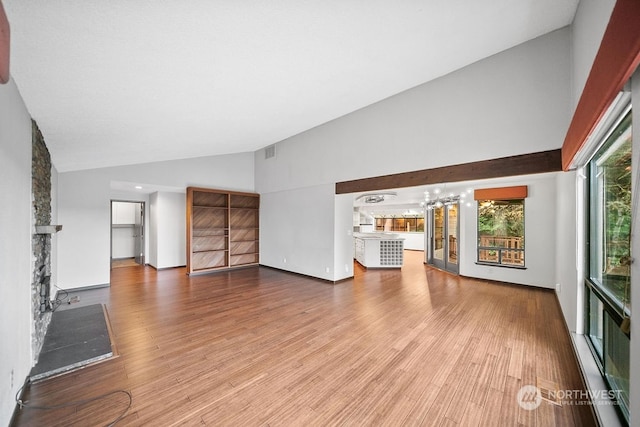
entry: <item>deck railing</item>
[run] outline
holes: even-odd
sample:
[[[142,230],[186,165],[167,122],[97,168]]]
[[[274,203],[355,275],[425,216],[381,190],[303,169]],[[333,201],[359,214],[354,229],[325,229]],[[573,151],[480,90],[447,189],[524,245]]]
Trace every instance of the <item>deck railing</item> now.
[[[524,266],[524,246],[522,237],[490,236],[480,236],[478,248],[478,262],[487,263],[491,263],[503,265]]]

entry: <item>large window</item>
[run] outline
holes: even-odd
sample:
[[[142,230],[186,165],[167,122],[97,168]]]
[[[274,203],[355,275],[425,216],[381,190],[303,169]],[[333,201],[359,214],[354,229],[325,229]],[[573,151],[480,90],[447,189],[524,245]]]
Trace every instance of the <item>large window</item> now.
[[[405,232],[424,232],[424,217],[405,217],[383,216],[377,216],[375,219],[375,227],[376,231]]]
[[[622,413],[628,420],[629,372],[629,331],[626,326],[627,318],[630,314],[629,306],[631,287],[630,257],[630,241],[632,218],[631,175],[632,165],[631,112],[627,111],[589,163],[589,195],[588,272],[585,282],[585,308],[587,335],[594,355],[609,386],[616,396]]]
[[[524,267],[525,263],[524,238],[524,199],[516,200],[478,200],[478,262],[509,266]]]

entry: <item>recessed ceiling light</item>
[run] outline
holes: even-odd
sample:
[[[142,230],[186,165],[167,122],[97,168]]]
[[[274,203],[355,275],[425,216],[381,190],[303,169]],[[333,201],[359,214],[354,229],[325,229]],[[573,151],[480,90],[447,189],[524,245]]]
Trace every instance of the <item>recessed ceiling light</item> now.
[[[143,188],[143,187],[138,185],[134,187],[136,188],[134,189],[138,189],[139,190]]]

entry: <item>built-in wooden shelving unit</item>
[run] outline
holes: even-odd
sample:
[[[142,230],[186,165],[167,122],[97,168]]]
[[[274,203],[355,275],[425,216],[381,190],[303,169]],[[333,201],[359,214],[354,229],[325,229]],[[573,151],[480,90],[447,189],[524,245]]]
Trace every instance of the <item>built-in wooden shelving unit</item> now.
[[[192,187],[187,187],[187,269],[189,274],[212,271],[250,265],[257,265],[259,261],[259,195],[252,193],[243,193]]]

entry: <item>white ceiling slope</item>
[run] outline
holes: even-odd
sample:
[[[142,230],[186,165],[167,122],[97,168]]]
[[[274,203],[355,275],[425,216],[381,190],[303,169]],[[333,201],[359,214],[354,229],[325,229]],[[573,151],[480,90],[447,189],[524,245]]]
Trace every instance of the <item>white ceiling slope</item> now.
[[[306,130],[443,75],[511,47],[571,23],[579,0],[306,0],[236,1],[186,0],[2,0],[11,25],[11,71],[30,112],[42,130],[59,172],[136,163],[252,151]]]

